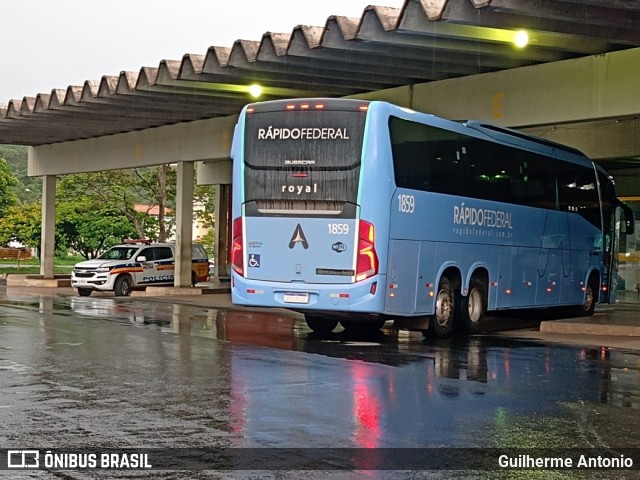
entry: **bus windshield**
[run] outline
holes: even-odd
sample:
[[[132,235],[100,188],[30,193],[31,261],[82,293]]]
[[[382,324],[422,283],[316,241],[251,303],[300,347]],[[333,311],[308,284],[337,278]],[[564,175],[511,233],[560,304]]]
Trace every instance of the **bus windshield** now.
[[[245,169],[245,201],[255,203],[260,213],[281,213],[305,211],[343,211],[345,204],[355,204],[357,199],[364,128],[366,113],[357,110],[331,109],[323,103],[321,108],[303,109],[298,105],[288,111],[286,102],[274,102],[276,106],[268,104],[259,105],[255,112],[247,115],[244,147]]]

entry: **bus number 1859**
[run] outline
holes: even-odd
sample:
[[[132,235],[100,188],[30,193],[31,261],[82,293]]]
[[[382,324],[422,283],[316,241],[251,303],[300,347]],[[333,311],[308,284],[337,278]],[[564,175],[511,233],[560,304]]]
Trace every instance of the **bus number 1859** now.
[[[349,233],[349,225],[347,224],[331,223],[327,224],[329,234],[336,235],[345,235]]]
[[[398,200],[399,212],[404,213],[414,213],[415,207],[415,199],[414,195],[398,194]]]

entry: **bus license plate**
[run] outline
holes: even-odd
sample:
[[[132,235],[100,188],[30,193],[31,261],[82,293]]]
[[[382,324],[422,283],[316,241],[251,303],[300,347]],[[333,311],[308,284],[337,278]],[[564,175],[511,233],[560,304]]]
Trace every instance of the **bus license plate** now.
[[[307,304],[309,301],[309,294],[307,293],[285,293],[284,296],[284,302],[289,303]]]

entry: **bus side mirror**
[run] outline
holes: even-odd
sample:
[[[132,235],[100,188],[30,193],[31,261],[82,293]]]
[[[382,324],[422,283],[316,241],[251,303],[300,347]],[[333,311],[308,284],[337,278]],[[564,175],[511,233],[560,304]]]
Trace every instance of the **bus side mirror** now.
[[[625,233],[628,235],[633,235],[635,231],[635,223],[633,218],[629,219],[630,218],[625,217]]]
[[[622,221],[624,225],[623,230],[625,234],[630,235],[634,234],[635,230],[635,221],[633,212],[631,208],[622,202],[618,200],[618,205],[622,210],[623,217]]]

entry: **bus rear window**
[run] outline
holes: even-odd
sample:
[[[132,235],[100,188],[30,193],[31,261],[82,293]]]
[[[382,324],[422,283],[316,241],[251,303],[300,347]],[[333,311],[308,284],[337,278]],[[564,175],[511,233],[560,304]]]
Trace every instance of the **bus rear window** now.
[[[244,147],[245,169],[245,202],[255,202],[269,210],[284,212],[288,210],[314,210],[325,211],[341,210],[344,203],[355,203],[357,198],[360,166],[366,114],[361,111],[271,111],[247,115]]]

